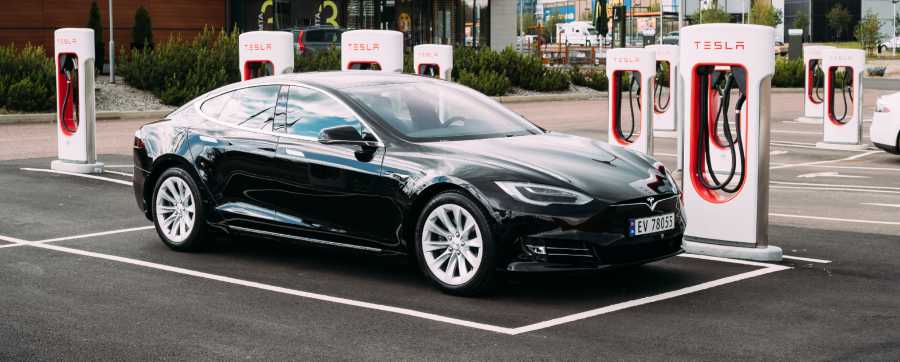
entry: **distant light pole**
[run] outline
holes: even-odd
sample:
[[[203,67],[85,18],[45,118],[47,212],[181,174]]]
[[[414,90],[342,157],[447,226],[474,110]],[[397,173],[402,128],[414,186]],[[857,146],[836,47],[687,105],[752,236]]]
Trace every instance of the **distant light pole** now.
[[[896,20],[897,16],[897,12],[896,7],[899,0],[892,0],[893,8],[893,14],[894,16],[892,20],[893,20],[893,37],[891,38],[892,52],[892,56],[896,56],[896,49],[897,45],[896,43],[897,33]]]
[[[110,83],[115,83],[115,44],[114,39],[113,16],[113,0],[109,0],[108,5],[109,3],[109,63]]]

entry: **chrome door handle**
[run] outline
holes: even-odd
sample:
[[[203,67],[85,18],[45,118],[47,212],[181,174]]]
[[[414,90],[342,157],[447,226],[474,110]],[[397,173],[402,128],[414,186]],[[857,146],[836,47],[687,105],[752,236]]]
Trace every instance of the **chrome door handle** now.
[[[291,148],[287,148],[286,146],[285,151],[285,152],[287,155],[299,157],[305,157],[305,153],[299,150]]]
[[[391,172],[384,172],[385,175],[401,182],[406,182],[409,178],[409,176],[404,174],[397,173]]]

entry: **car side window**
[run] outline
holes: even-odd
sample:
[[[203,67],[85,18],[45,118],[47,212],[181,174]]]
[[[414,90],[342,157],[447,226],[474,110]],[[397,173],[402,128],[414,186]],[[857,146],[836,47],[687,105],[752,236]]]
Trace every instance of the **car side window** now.
[[[219,121],[238,126],[271,131],[275,116],[275,108],[276,102],[281,86],[279,85],[265,85],[240,89],[233,92],[231,97],[220,114]]]
[[[306,39],[305,37],[304,41],[309,42],[321,42],[325,40],[325,36],[324,31],[316,30],[309,30],[306,34]]]
[[[207,100],[202,104],[200,108],[202,112],[208,116],[213,118],[217,118],[226,104],[230,99],[232,92],[229,92],[213,97]]]
[[[297,86],[291,86],[288,94],[286,132],[290,134],[318,139],[322,129],[345,125],[351,125],[363,134],[363,125],[350,110],[347,106],[335,100],[329,96],[319,91]]]

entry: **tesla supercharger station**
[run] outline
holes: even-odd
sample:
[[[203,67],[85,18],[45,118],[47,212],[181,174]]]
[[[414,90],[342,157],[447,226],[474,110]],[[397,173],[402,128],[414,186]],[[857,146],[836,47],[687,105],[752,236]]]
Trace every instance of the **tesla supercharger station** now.
[[[290,32],[276,31],[252,31],[240,34],[239,39],[239,67],[241,74],[241,80],[247,80],[260,77],[289,73],[293,72],[294,58],[293,37]]]
[[[92,29],[78,28],[61,28],[54,32],[57,97],[57,129],[58,159],[51,162],[51,169],[79,173],[103,173],[103,163],[97,162],[95,144],[95,63],[94,33]]]
[[[403,33],[390,30],[355,30],[342,33],[341,40],[341,70],[376,70],[401,73],[403,69]]]
[[[677,101],[678,97],[677,88],[679,47],[675,45],[650,45],[645,48],[655,51],[656,56],[656,76],[653,93],[654,110],[653,115],[654,136],[661,136],[661,132],[666,132],[674,137],[676,128]]]
[[[453,67],[453,49],[451,45],[429,44],[422,44],[414,47],[413,54],[414,69],[416,74],[423,75],[444,80],[450,80]]]
[[[645,48],[653,50],[656,54],[656,75],[654,86],[653,99],[654,109],[652,122],[654,130],[653,137],[661,137],[676,138],[677,157],[676,164],[676,170],[682,170],[682,162],[681,157],[683,144],[680,130],[682,126],[681,114],[683,85],[678,81],[679,57],[679,47],[675,45],[650,45]]]
[[[808,45],[803,47],[803,55],[805,83],[804,90],[804,116],[798,117],[796,121],[803,123],[814,123],[818,124],[822,123],[823,118],[824,90],[824,72],[822,66],[823,55],[825,51],[836,48],[829,46]]]
[[[609,79],[609,143],[618,145],[647,154],[652,154],[653,118],[653,111],[647,109],[653,106],[652,91],[645,91],[652,89],[656,66],[655,52],[649,49],[637,48],[618,48],[607,51],[607,75]]]
[[[773,261],[781,259],[781,248],[768,245],[769,126],[770,119],[771,78],[774,73],[774,55],[771,50],[774,28],[756,25],[732,24],[705,24],[685,27],[681,31],[681,80],[685,84],[684,131],[684,154],[683,193],[688,223],[684,238],[684,249],[692,253],[756,260]]]
[[[865,54],[864,50],[846,49],[832,49],[824,51],[823,62],[823,69],[825,73],[824,126],[824,142],[817,143],[817,147],[833,149],[858,150],[868,147],[863,143],[863,125],[862,116],[863,93],[862,78],[865,67]]]

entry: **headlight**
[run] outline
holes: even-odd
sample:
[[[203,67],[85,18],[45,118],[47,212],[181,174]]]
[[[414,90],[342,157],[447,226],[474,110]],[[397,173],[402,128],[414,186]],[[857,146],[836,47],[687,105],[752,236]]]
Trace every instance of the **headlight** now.
[[[534,205],[545,206],[552,204],[577,205],[583,205],[591,201],[591,197],[575,191],[557,187],[530,183],[514,182],[498,182],[496,184],[509,195],[515,199],[522,202]]]

